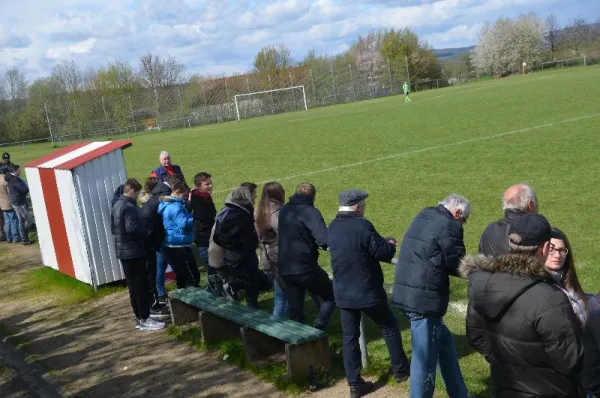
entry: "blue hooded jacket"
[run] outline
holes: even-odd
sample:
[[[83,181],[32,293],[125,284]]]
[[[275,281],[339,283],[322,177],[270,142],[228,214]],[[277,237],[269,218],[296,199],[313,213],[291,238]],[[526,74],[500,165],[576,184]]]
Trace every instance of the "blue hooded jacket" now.
[[[166,234],[164,244],[169,247],[183,247],[191,245],[194,237],[193,232],[193,223],[194,219],[192,214],[186,208],[186,202],[184,199],[172,196],[162,196],[158,208],[158,214],[162,216],[163,224]]]

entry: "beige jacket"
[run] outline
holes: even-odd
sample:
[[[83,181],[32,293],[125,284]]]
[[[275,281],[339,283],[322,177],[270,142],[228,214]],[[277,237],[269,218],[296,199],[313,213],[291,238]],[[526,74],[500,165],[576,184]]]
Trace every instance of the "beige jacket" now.
[[[278,266],[278,224],[279,214],[282,204],[274,202],[269,202],[270,224],[271,230],[263,236],[259,236],[260,246],[260,268],[266,271],[276,270]]]
[[[8,185],[4,178],[4,174],[0,174],[0,210],[6,211],[13,210],[13,208],[10,202],[8,191]]]

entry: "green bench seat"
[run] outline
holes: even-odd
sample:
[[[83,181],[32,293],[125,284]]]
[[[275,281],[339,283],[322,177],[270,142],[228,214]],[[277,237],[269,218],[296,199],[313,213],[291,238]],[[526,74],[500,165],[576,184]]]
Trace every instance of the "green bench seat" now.
[[[192,322],[199,322],[204,342],[216,342],[241,337],[248,361],[253,362],[281,353],[285,353],[289,378],[299,381],[307,378],[309,365],[329,368],[330,364],[328,337],[326,332],[301,323],[276,317],[266,312],[245,306],[215,295],[200,288],[189,287],[172,292],[168,295],[174,325],[181,325]]]

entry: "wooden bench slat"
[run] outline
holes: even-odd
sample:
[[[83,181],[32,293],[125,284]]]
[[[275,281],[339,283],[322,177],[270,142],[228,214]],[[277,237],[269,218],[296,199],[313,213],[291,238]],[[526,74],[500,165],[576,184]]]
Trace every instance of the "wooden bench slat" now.
[[[278,318],[271,314],[230,301],[199,288],[189,288],[178,290],[170,293],[171,297],[175,298],[190,305],[237,323],[243,326],[248,327],[291,344],[300,344],[326,337],[327,333],[311,327],[291,320]]]

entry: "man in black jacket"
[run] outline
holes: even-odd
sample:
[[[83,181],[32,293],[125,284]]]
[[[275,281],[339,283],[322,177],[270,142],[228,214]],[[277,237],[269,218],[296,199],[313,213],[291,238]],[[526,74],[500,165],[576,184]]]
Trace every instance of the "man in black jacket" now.
[[[112,207],[111,216],[111,231],[114,236],[116,255],[121,262],[125,275],[129,291],[131,304],[136,317],[135,328],[142,330],[156,330],[164,328],[165,324],[154,320],[150,316],[151,296],[146,269],[146,254],[144,242],[150,234],[141,225],[139,210],[136,205],[136,201],[142,188],[141,184],[136,179],[128,179],[123,187],[123,193]]]
[[[551,227],[546,218],[538,214],[523,214],[510,224],[509,239],[511,254],[495,257],[466,257],[461,264],[461,273],[469,279],[468,294],[469,304],[466,322],[467,336],[471,345],[487,359],[491,367],[492,395],[498,398],[541,397],[581,397],[578,386],[583,354],[580,328],[568,297],[555,286],[555,282],[544,266],[549,250],[551,235]]]
[[[170,313],[166,305],[161,303],[161,297],[158,290],[157,277],[157,272],[158,260],[163,261],[161,251],[165,235],[165,232],[161,215],[158,214],[158,208],[160,201],[160,197],[171,194],[171,187],[162,181],[159,181],[150,193],[151,197],[145,202],[140,210],[140,219],[142,227],[149,233],[149,237],[145,240],[146,256],[146,266],[150,288],[152,293],[153,301],[150,314],[154,319],[163,319],[168,317]]]
[[[25,245],[30,245],[30,243],[28,231],[29,209],[27,201],[27,196],[29,193],[29,189],[24,180],[20,178],[21,174],[21,169],[19,165],[13,165],[7,169],[8,171],[4,177],[8,189],[10,204],[11,204],[19,222],[20,241]],[[17,243],[16,239],[13,243]]]
[[[472,211],[468,199],[458,195],[450,195],[436,207],[425,208],[415,218],[404,235],[396,268],[392,299],[392,303],[403,311],[411,322],[412,350],[410,393],[411,398],[432,397],[435,389],[436,368],[438,364],[449,396],[465,398],[468,394],[458,362],[453,336],[443,322],[449,303],[449,275],[458,276],[458,269],[461,258],[466,254],[463,239],[463,227]]]
[[[283,289],[289,301],[290,319],[303,323],[304,317],[304,299],[306,290],[318,296],[323,300],[314,324],[315,328],[324,329],[327,325],[331,315],[335,308],[332,282],[327,274],[318,264],[318,248],[327,249],[327,229],[320,211],[314,207],[316,192],[314,185],[307,183],[298,184],[296,192],[290,199],[288,203],[281,208],[279,216],[279,233],[278,238],[280,275],[284,284]]]
[[[346,378],[350,387],[352,398],[361,397],[373,391],[374,387],[371,382],[365,382],[360,376],[361,361],[359,345],[361,312],[365,314],[379,326],[385,339],[392,364],[392,374],[397,382],[404,382],[409,378],[410,365],[403,348],[401,338],[396,319],[391,311],[387,301],[387,295],[383,287],[384,279],[379,261],[390,262],[396,251],[396,241],[390,238],[386,239],[379,235],[372,224],[364,218],[365,202],[368,194],[359,190],[347,190],[339,194],[339,211],[335,219],[328,228],[327,237],[331,259],[335,300],[340,309],[343,334],[343,355]]]
[[[600,396],[600,312],[595,312],[588,317],[583,336],[584,358],[582,376],[582,384],[584,389],[596,396]]]
[[[489,256],[496,256],[510,253],[508,237],[508,230],[511,222],[521,214],[532,213],[537,213],[538,209],[538,203],[536,195],[534,191],[530,186],[522,184],[518,184],[510,187],[506,190],[503,196],[503,206],[505,217],[488,225],[481,237],[479,245],[479,253]]]

